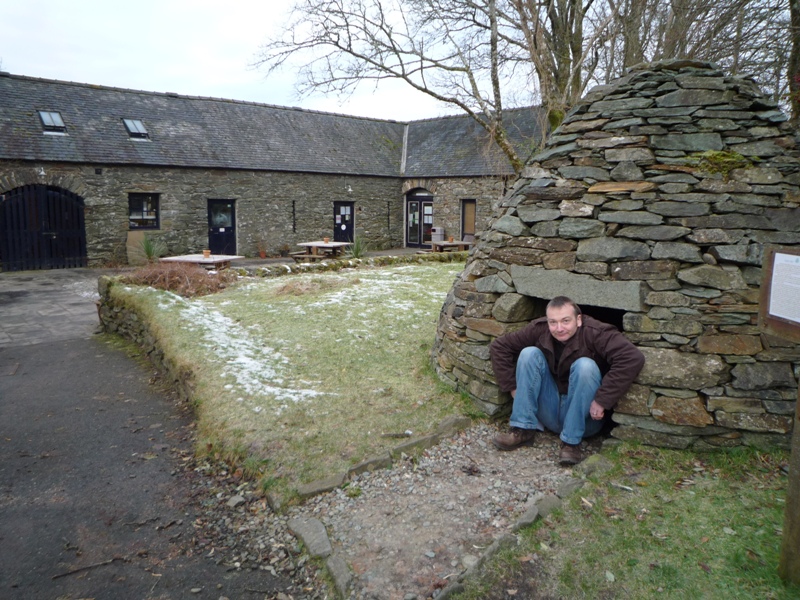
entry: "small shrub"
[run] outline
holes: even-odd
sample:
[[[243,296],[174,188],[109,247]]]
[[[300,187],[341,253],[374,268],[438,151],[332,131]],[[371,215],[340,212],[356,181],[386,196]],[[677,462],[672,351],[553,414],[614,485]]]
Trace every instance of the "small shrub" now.
[[[167,247],[164,241],[159,238],[154,238],[146,234],[145,234],[139,244],[139,250],[142,255],[148,262],[152,262],[163,256],[167,253]]]
[[[238,279],[236,273],[228,270],[216,271],[207,271],[202,267],[186,263],[176,263],[152,262],[122,277],[121,281],[128,284],[148,286],[173,292],[185,297],[196,297],[216,293],[228,287]]]
[[[366,241],[363,237],[356,235],[353,239],[352,244],[348,247],[347,254],[348,258],[362,258],[368,250],[368,245]]]

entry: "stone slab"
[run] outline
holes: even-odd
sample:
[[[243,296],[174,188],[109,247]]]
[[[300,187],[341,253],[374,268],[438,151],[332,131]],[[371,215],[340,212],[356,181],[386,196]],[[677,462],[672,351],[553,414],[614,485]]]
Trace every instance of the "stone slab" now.
[[[299,538],[306,547],[310,555],[314,557],[324,558],[332,555],[332,547],[325,526],[319,519],[313,518],[301,518],[293,518],[288,521],[288,526],[291,532]]]
[[[544,299],[550,299],[559,295],[568,296],[578,303],[594,306],[600,306],[630,311],[645,311],[643,299],[646,292],[644,283],[636,281],[600,281],[591,276],[559,271],[512,265],[510,271],[518,293]]]

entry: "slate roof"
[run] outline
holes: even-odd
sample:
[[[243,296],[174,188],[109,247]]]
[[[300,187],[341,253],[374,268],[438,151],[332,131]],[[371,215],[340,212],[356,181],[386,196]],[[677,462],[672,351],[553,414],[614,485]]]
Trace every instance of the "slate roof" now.
[[[493,175],[514,173],[504,156],[488,142],[488,136],[466,116],[450,117],[403,123],[238,101],[148,92],[4,74],[0,74],[0,159],[88,163],[284,171],[397,177]],[[44,135],[38,110],[60,111],[69,135]],[[151,139],[147,141],[131,140],[121,119],[142,119]],[[409,127],[405,175],[401,172],[405,127]],[[520,133],[539,133],[534,126],[519,127]]]
[[[505,155],[496,144],[491,141],[487,132],[468,114],[413,122],[409,123],[405,177],[508,175],[513,175],[514,171]],[[523,161],[531,157],[542,138],[542,123],[546,123],[545,113],[539,106],[504,111],[504,121],[509,138]]]

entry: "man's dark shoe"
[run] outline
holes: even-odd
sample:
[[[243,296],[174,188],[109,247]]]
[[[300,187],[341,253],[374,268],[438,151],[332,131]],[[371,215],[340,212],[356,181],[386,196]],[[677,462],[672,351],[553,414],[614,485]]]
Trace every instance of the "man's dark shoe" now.
[[[533,444],[536,430],[527,429],[523,429],[515,427],[511,427],[508,433],[499,434],[493,438],[493,442],[496,447],[501,450],[508,451],[513,450],[519,447]]]
[[[580,445],[573,445],[562,443],[559,458],[559,463],[566,466],[575,465],[581,462],[582,458],[582,454],[580,449]]]

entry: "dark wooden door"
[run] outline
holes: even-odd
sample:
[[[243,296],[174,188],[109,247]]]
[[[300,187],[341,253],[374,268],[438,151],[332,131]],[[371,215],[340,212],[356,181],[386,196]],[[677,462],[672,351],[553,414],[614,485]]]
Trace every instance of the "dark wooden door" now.
[[[235,204],[233,200],[228,200],[208,199],[208,232],[209,248],[212,254],[221,254],[236,255]]]
[[[87,266],[86,237],[84,215],[84,202],[81,197],[67,190],[41,184],[32,184],[17,188],[0,196],[0,259],[4,271],[70,268]]]
[[[354,202],[334,201],[334,235],[333,240],[339,242],[352,242],[354,234]]]

